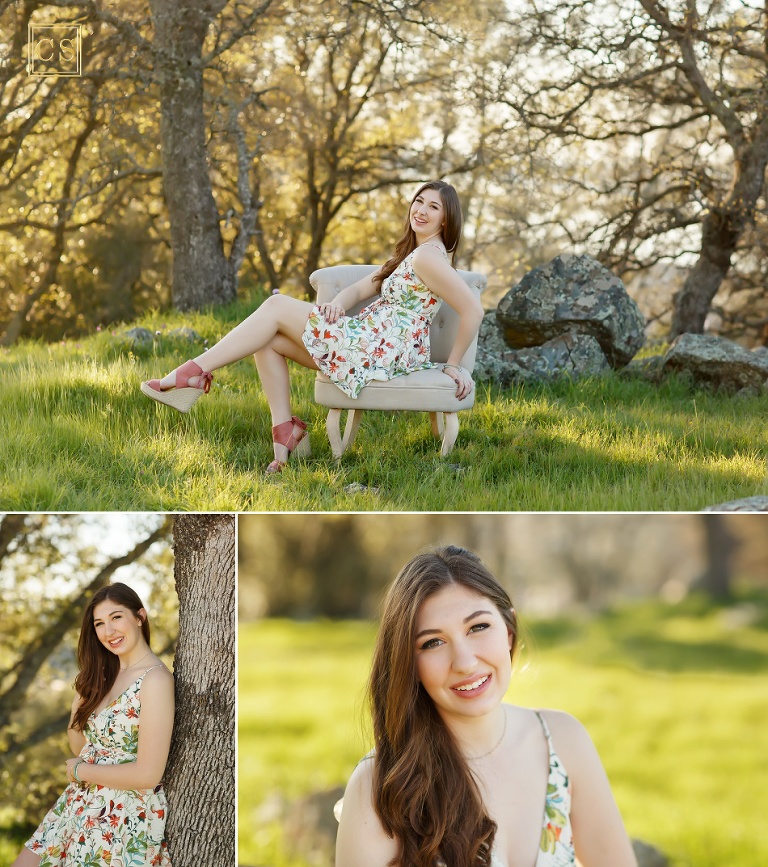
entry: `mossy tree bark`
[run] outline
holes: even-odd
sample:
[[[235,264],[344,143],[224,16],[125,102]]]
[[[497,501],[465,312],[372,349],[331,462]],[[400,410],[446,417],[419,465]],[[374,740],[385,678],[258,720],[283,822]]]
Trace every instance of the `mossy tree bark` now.
[[[176,518],[174,529],[176,586],[179,599],[179,635],[174,665],[177,704],[173,739],[165,779],[169,803],[167,834],[173,867],[230,867],[234,864],[235,836],[235,523],[234,515],[183,515]]]

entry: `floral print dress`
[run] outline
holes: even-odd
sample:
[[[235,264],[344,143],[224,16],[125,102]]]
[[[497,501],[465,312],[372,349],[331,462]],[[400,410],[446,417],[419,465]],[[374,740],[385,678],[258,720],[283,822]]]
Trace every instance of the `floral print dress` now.
[[[141,790],[118,790],[106,786],[70,783],[25,846],[41,856],[40,867],[144,867],[148,865],[171,867],[164,836],[167,805],[162,786]],[[90,716],[84,733],[86,740],[80,755],[87,763],[120,764],[136,761],[138,747],[141,682],[153,666],[101,711]]]
[[[311,312],[302,337],[304,345],[323,373],[351,398],[356,398],[364,386],[373,380],[388,380],[399,375],[433,366],[430,360],[429,327],[440,304],[440,298],[434,295],[414,272],[412,262],[415,250],[400,263],[392,274],[382,282],[380,296],[354,316],[344,316],[334,323],[328,323],[316,305]]]
[[[549,755],[549,772],[539,850],[535,867],[573,867],[575,863],[575,855],[572,840],[572,831],[570,818],[571,798],[571,791],[569,779],[560,759],[554,749],[551,735],[546,722],[540,713],[535,711],[540,722],[547,740]],[[503,867],[503,863],[493,854],[490,867]]]

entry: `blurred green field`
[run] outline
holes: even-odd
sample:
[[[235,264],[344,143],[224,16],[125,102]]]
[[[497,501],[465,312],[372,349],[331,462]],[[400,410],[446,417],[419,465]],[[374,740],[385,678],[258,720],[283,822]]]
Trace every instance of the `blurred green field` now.
[[[768,610],[763,600],[721,610],[697,598],[675,606],[641,602],[592,618],[526,622],[526,642],[507,699],[517,704],[565,709],[584,721],[600,751],[630,834],[662,848],[675,867],[752,867],[768,863],[768,840],[761,830],[764,818],[758,781],[768,777],[768,728],[765,724],[768,663]],[[239,863],[269,867],[306,867],[330,863],[315,853],[300,852],[295,833],[282,830],[279,804],[344,783],[358,759],[370,748],[365,721],[364,687],[376,625],[366,623],[265,621],[241,626],[239,637]]]

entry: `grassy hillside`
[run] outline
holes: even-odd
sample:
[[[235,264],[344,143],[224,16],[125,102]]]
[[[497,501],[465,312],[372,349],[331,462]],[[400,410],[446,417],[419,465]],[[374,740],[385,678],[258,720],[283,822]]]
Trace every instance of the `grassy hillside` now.
[[[139,392],[140,380],[164,374],[204,347],[167,335],[175,327],[189,325],[212,344],[251,309],[241,304],[211,313],[186,316],[156,314],[137,323],[159,333],[153,344],[141,350],[122,337],[123,328],[53,345],[24,344],[0,352],[0,461],[6,469],[0,480],[1,510],[175,510],[226,511],[297,510],[698,510],[711,503],[767,492],[768,431],[764,399],[735,399],[694,390],[677,380],[658,387],[617,377],[546,387],[501,389],[479,384],[475,409],[463,414],[457,446],[448,460],[441,459],[425,413],[368,413],[355,444],[339,465],[332,458],[324,427],[325,411],[313,403],[313,373],[299,368],[294,378],[295,412],[310,422],[313,457],[294,463],[279,477],[265,477],[262,471],[271,458],[270,421],[253,362],[246,360],[216,373],[214,388],[186,416],[151,402]]]
[[[675,608],[644,602],[589,620],[568,619],[528,623],[528,641],[508,694],[509,701],[533,707],[559,707],[584,721],[603,759],[630,834],[662,848],[676,867],[748,867],[768,863],[768,842],[760,832],[759,782],[768,774],[768,730],[763,723],[768,662],[768,616],[754,627],[730,626],[727,613],[694,600]],[[309,794],[343,784],[359,758],[371,748],[362,699],[375,629],[370,623],[300,623],[271,621],[241,626],[239,641],[239,863],[289,867],[325,867],[330,861],[302,847],[313,845],[284,832],[281,818],[291,814],[289,804]]]

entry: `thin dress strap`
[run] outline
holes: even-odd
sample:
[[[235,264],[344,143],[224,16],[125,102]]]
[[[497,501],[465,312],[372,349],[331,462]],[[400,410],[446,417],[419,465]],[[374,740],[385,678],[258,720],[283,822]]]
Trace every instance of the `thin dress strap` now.
[[[441,251],[447,260],[448,256],[447,251],[437,243],[427,241],[422,244],[417,246],[414,250],[414,252],[421,247],[426,246],[432,246],[436,248]]]
[[[547,724],[545,720],[539,711],[535,710],[534,712],[538,718],[546,737],[550,756],[554,753],[554,749],[553,745],[550,731]]]
[[[149,668],[143,673],[141,674],[139,679],[143,678],[146,674],[155,669],[161,667],[165,667],[163,663],[159,662],[153,666]]]

